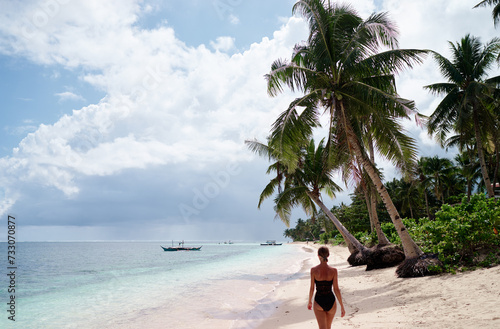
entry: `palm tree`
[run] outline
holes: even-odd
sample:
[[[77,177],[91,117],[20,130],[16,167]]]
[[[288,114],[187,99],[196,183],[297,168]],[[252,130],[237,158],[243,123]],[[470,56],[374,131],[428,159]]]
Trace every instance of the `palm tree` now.
[[[353,236],[347,230],[336,217],[324,204],[321,197],[321,190],[332,198],[335,192],[341,190],[339,186],[334,182],[331,176],[331,170],[326,159],[326,150],[322,140],[315,150],[314,140],[311,140],[309,144],[300,152],[301,165],[293,173],[287,172],[284,184],[284,189],[278,193],[275,199],[275,206],[276,216],[280,218],[288,226],[292,208],[296,206],[302,206],[306,214],[314,216],[318,213],[313,204],[317,204],[330,219],[344,238],[351,252],[364,251],[366,248]],[[267,154],[276,159],[280,159],[279,152],[277,152],[269,142],[267,145],[254,140],[250,141],[245,142],[252,151],[261,155]],[[266,187],[260,196],[259,207],[264,199],[271,197],[276,189],[275,178]],[[277,165],[273,164],[268,168],[268,173],[275,170]]]
[[[494,25],[497,26],[497,25],[500,20],[500,0],[483,0],[475,6],[473,8],[489,6],[494,6],[492,13],[492,14],[494,21]]]
[[[425,176],[425,184],[434,188],[434,194],[438,200],[444,203],[444,192],[446,185],[447,178],[449,177],[453,169],[453,164],[449,159],[445,158],[440,158],[439,156],[435,156],[421,159],[423,163],[422,171]]]
[[[328,161],[329,154],[323,140],[315,147],[314,140],[310,140],[309,144],[301,148],[299,166],[292,172],[287,171],[283,191],[279,193],[274,200],[277,217],[288,224],[292,208],[300,205],[306,212],[310,211],[315,217],[317,213],[312,203],[316,204],[330,220],[343,237],[351,253],[348,259],[349,264],[354,266],[367,265],[367,270],[389,267],[399,264],[404,258],[404,254],[399,247],[391,245],[382,245],[369,249],[362,244],[350,233],[323,202],[321,192],[323,192],[329,196],[334,198],[334,192],[339,191],[340,187],[332,180],[332,162]],[[278,154],[269,144],[265,145],[255,141],[245,141],[254,152],[261,149],[273,150],[274,154]]]
[[[428,123],[428,130],[430,134],[437,134],[439,140],[444,141],[451,129],[455,129],[459,134],[467,134],[470,130],[470,123],[472,122],[477,151],[484,183],[490,198],[494,195],[485,160],[483,143],[488,133],[493,130],[492,124],[495,120],[486,104],[491,103],[492,94],[499,91],[496,87],[500,81],[500,75],[486,80],[487,72],[495,62],[496,57],[500,50],[500,39],[494,38],[483,46],[478,38],[467,35],[459,43],[455,44],[449,42],[452,53],[452,61],[435,52],[433,54],[442,74],[448,81],[429,85],[424,87],[436,95],[446,95],[440,103],[430,117]]]
[[[358,188],[364,195],[369,217],[372,231],[373,230],[377,233],[378,244],[383,246],[391,244],[390,242],[382,230],[380,222],[378,217],[377,210],[377,193],[373,184],[366,175],[366,171],[363,172],[359,183]]]
[[[368,157],[363,141],[362,119],[373,112],[372,137],[377,151],[403,170],[410,167],[416,156],[415,141],[404,134],[399,120],[409,118],[409,114],[416,113],[414,102],[400,98],[396,92],[394,74],[406,67],[422,62],[425,51],[397,49],[397,31],[385,13],[373,14],[366,20],[361,19],[351,7],[318,0],[302,0],[294,4],[293,13],[300,13],[309,21],[310,35],[305,45],[296,45],[290,62],[281,59],[274,62],[270,72],[266,77],[268,81],[268,93],[273,97],[283,91],[284,84],[293,90],[301,90],[305,95],[292,102],[287,110],[282,113],[273,125],[271,138],[288,161],[288,168],[293,169],[298,165],[294,156],[297,146],[311,135],[312,129],[318,125],[322,107],[329,117],[327,145],[333,148],[329,152],[332,157],[348,154],[350,158],[351,168],[356,168],[356,163],[360,164],[370,177],[387,209],[399,235],[407,258],[414,258],[423,254],[408,233],[373,163]],[[392,49],[382,52],[378,52],[384,46]],[[300,121],[298,107],[303,108]]]
[[[421,157],[418,161],[415,169],[414,174],[419,183],[419,187],[424,196],[424,198],[426,209],[427,218],[432,219],[429,207],[429,188],[430,186],[429,181],[424,173],[424,168],[426,164],[427,158],[425,157]]]
[[[480,185],[479,181],[482,181],[482,176],[480,164],[477,157],[475,137],[474,136],[473,125],[470,121],[468,124],[469,128],[463,130],[463,134],[457,134],[448,138],[445,143],[447,149],[450,147],[457,147],[460,153],[455,156],[454,160],[457,164],[457,173],[461,175],[465,181],[466,192],[468,200],[470,200],[472,191],[475,187]],[[495,150],[497,149],[496,143],[497,145],[498,128],[494,128],[492,131],[493,142]],[[495,177],[492,181],[495,182]],[[498,156],[496,156],[496,157],[498,161]]]
[[[358,168],[358,174],[360,182],[359,185],[365,197],[372,230],[375,229],[377,236],[378,244],[382,246],[391,244],[383,232],[378,218],[377,209],[377,191],[373,183],[364,169]],[[365,146],[368,150],[369,158],[375,167],[375,152],[373,142],[373,113],[369,113],[367,117],[360,120],[363,131],[362,133]],[[381,179],[384,177],[379,173]]]
[[[415,218],[414,210],[416,210],[420,205],[420,192],[417,185],[415,181],[406,181],[401,179],[400,183],[396,191],[400,196],[401,202],[401,213],[406,214],[409,210],[410,218]]]
[[[461,176],[465,179],[466,183],[466,192],[468,200],[470,200],[471,195],[474,188],[477,183],[481,177],[480,165],[475,158],[471,158],[467,153],[460,153],[455,156],[454,160],[458,165],[457,169]]]

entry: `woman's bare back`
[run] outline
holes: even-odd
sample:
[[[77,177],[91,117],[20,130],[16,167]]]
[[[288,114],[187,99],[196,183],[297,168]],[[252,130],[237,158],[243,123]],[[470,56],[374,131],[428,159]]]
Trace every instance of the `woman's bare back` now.
[[[323,263],[314,267],[313,267],[311,271],[313,275],[315,280],[320,281],[329,281],[334,280],[335,277],[337,273],[337,271],[335,268],[331,267],[326,264]]]

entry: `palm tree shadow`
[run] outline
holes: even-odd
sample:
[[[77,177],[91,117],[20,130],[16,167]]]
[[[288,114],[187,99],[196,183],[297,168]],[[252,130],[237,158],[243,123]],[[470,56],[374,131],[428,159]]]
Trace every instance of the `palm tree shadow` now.
[[[442,297],[440,294],[429,294],[409,297],[405,297],[409,291],[405,289],[398,289],[397,283],[389,283],[387,284],[371,288],[363,289],[347,290],[344,292],[345,296],[349,296],[346,307],[351,310],[347,311],[349,315],[368,313],[374,313],[386,309],[396,307],[411,307],[412,304],[420,303]]]

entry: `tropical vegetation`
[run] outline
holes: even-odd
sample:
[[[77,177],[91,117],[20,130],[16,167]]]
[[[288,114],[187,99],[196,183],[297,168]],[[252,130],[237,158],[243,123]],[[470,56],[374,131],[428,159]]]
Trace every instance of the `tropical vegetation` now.
[[[494,201],[494,188],[499,178],[500,118],[498,101],[500,77],[487,77],[500,52],[500,41],[494,38],[483,45],[478,37],[467,35],[457,44],[450,42],[452,58],[448,59],[434,51],[398,48],[398,31],[386,13],[374,13],[364,21],[351,6],[323,0],[301,0],[294,5],[293,12],[302,15],[309,24],[309,36],[305,43],[295,45],[290,59],[275,59],[266,77],[269,96],[276,97],[287,88],[300,94],[279,116],[272,126],[267,142],[246,141],[250,149],[272,161],[267,173],[276,173],[260,195],[259,205],[273,195],[277,217],[289,225],[292,208],[300,206],[311,218],[300,222],[300,228],[286,230],[285,236],[303,238],[306,226],[313,237],[312,228],[318,224],[317,218],[328,218],[335,228],[329,229],[323,220],[322,240],[341,238],[346,242],[352,254],[364,259],[383,258],[386,246],[401,245],[405,261],[398,266],[397,274],[402,277],[432,274],[449,265],[448,248],[434,247],[439,239],[438,233],[432,239],[430,231],[441,233],[440,239],[446,240],[447,233],[424,223],[429,223],[463,232],[461,225],[475,230],[481,226],[469,224],[467,211],[459,210],[467,204],[480,204],[491,210],[490,229],[492,233],[481,246],[474,246],[462,239],[464,248],[468,248],[461,259],[467,259],[475,249],[497,244],[494,220],[497,204],[493,201],[480,201],[475,193],[484,191]],[[413,101],[401,97],[397,92],[395,75],[424,61],[426,54],[431,54],[446,81],[425,86],[432,94],[445,96],[428,119],[420,115]],[[456,147],[460,153],[453,159],[434,157],[418,157],[416,141],[405,133],[402,122],[413,118],[418,122],[425,122],[429,135],[435,135],[443,147]],[[346,185],[354,184],[355,190],[351,205],[329,208],[324,204],[323,195],[331,197],[341,189],[333,179],[336,173]],[[403,178],[385,182],[383,174],[375,162],[375,154],[390,161],[401,173]],[[446,226],[442,219],[448,217],[442,212],[452,212],[454,203],[461,218],[456,227]],[[325,136],[316,147],[313,138],[318,133]],[[460,238],[450,233],[451,239]]]
[[[401,186],[409,186],[404,179],[395,179],[387,184],[389,192],[401,214],[407,217],[402,220],[413,238],[424,252],[436,254],[443,263],[446,270],[454,271],[460,268],[472,268],[478,266],[484,266],[488,267],[500,263],[500,198],[487,198],[479,183],[481,179],[480,173],[473,186],[475,193],[469,198],[467,194],[468,187],[464,179],[456,188],[454,193],[446,194],[444,204],[435,195],[432,187],[427,191],[419,186],[419,182],[413,182],[421,192],[415,197],[419,200],[423,200],[423,193],[427,193],[429,202],[428,206],[433,215],[430,219],[427,215],[426,204],[420,203],[414,210],[415,217],[409,217],[409,213],[402,210],[403,203],[400,201],[409,191]],[[352,204],[333,207],[332,211],[345,226],[358,240],[368,246],[377,244],[377,237],[370,229],[366,205],[363,201],[363,194],[356,192],[351,195]],[[378,209],[383,231],[392,243],[399,244],[400,240],[388,216],[384,213],[384,209],[380,203]],[[319,240],[324,243],[338,244],[343,242],[342,237],[333,229],[327,229],[320,235]],[[456,182],[455,175],[461,171],[459,163],[451,161],[453,169],[449,176],[442,179],[443,184],[452,186]]]

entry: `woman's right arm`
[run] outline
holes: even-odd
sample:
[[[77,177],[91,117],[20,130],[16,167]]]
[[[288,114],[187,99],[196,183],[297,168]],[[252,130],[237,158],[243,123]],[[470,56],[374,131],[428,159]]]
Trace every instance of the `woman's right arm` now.
[[[344,307],[342,298],[340,290],[338,284],[338,272],[335,268],[334,270],[333,285],[335,295],[336,295],[341,308],[341,317],[344,317],[345,313],[345,309]]]
[[[310,273],[311,279],[309,295],[308,308],[310,311],[312,308],[312,299],[314,291],[314,272],[312,268]]]

